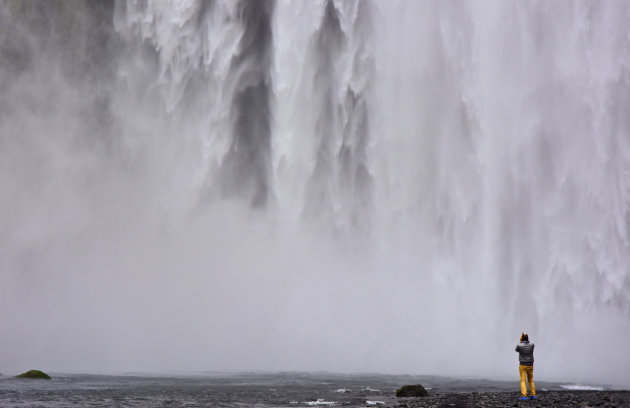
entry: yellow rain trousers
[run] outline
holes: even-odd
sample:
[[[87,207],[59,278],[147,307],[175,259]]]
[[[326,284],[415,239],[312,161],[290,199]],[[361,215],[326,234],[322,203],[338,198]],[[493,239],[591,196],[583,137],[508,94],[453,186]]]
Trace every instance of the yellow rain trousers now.
[[[526,376],[529,383],[530,392],[532,396],[536,395],[534,382],[533,377],[533,365],[529,366],[519,365],[519,369],[521,385],[521,393],[523,397],[527,397],[526,380]]]

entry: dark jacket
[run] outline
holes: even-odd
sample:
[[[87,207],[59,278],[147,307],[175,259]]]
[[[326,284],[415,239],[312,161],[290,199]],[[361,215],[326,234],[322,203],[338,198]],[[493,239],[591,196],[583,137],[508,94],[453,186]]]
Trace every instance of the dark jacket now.
[[[519,352],[519,361],[520,365],[528,366],[532,366],[534,363],[534,344],[527,341],[524,341],[519,343],[516,347],[515,351]]]

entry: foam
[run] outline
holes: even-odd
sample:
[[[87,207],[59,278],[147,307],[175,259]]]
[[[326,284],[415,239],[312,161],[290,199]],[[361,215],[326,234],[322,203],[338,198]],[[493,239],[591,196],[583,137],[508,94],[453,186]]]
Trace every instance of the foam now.
[[[561,385],[561,387],[568,390],[585,391],[602,391],[605,389],[602,387],[583,385],[569,384],[567,385]]]

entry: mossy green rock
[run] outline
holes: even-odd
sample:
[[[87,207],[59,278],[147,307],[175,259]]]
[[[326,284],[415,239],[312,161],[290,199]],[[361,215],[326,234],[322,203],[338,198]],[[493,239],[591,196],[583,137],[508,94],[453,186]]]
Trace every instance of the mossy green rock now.
[[[415,385],[406,385],[396,390],[396,397],[421,397],[429,395],[426,390],[421,384],[417,384]]]
[[[16,378],[35,379],[43,379],[50,380],[51,378],[50,376],[43,372],[38,370],[30,370],[22,374],[16,376]]]

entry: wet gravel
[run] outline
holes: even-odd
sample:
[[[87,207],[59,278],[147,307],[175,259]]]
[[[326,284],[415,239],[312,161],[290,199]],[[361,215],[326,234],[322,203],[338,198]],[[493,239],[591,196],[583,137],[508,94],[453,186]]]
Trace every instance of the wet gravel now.
[[[520,392],[483,392],[461,393],[430,393],[428,397],[416,398],[401,398],[395,404],[387,406],[394,408],[452,408],[485,407],[522,407],[541,408],[545,407],[562,408],[586,408],[590,407],[613,408],[625,408],[630,407],[630,391],[545,391],[538,394],[536,400],[519,401]]]

